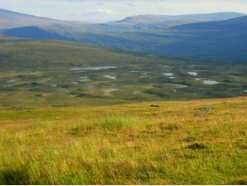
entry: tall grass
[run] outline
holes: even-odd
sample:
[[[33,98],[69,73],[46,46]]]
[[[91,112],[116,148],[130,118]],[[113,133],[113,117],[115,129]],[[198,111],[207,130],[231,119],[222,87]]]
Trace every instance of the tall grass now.
[[[194,117],[196,110],[206,104],[203,101],[177,102],[172,103],[166,102],[160,103],[161,108],[152,110],[145,104],[140,104],[124,106],[98,107],[82,110],[82,115],[77,117],[63,118],[39,119],[29,124],[22,124],[2,125],[0,136],[0,184],[7,184],[246,184],[247,177],[246,170],[247,166],[246,159],[247,140],[246,109],[235,110],[241,108],[246,99],[239,98],[232,101],[232,105],[222,105],[222,100],[208,100],[207,105],[214,105],[214,110],[209,112],[203,111],[204,118]],[[70,109],[76,113],[81,109]],[[39,112],[44,116],[44,108]],[[57,115],[59,110],[55,109]],[[234,103],[235,108],[231,109]],[[63,114],[64,110],[59,111]],[[38,109],[35,114],[39,113]]]

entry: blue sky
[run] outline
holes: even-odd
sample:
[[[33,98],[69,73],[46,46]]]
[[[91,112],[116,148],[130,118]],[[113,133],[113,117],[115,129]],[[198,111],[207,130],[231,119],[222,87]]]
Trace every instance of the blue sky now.
[[[90,22],[104,22],[123,19],[126,17],[141,14],[172,15],[192,14],[222,12],[238,12],[247,14],[247,0],[106,0],[102,1],[96,0],[30,0],[0,0],[0,8],[23,13],[44,17],[47,17],[55,19],[75,21]]]

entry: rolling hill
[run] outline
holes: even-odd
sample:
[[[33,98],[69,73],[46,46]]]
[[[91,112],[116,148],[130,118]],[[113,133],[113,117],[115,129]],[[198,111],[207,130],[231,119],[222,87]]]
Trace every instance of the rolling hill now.
[[[57,39],[87,43],[101,46],[105,46],[130,50],[139,51],[158,53],[169,55],[186,56],[192,57],[215,58],[240,59],[247,59],[246,47],[247,37],[247,16],[220,21],[215,21],[182,25],[163,30],[155,30],[143,32],[108,33],[87,32],[83,31],[58,29],[39,27],[27,27],[2,30],[0,33],[5,36],[38,39]]]
[[[66,22],[67,21],[63,21],[46,18],[34,16],[26,14],[20,13],[2,9],[0,9],[0,28],[3,29],[20,27],[27,26],[46,26],[54,24],[65,24]]]

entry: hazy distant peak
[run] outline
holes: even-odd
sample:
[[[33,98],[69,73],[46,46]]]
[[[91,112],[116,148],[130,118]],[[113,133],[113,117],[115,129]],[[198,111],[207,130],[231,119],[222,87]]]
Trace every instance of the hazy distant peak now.
[[[171,29],[178,29],[195,30],[224,30],[229,29],[227,30],[240,29],[247,29],[247,17],[245,14],[245,16],[234,18],[226,20],[220,21],[213,21],[201,23],[195,23],[187,24],[171,27]]]
[[[179,15],[173,16],[173,17],[185,19],[190,19],[194,18],[201,19],[206,19],[214,21],[225,20],[233,18],[242,17],[240,16],[245,16],[246,14],[235,12],[217,12],[219,13],[215,13],[199,14],[193,14],[183,15]]]
[[[163,22],[169,20],[174,20],[178,19],[170,16],[162,15],[158,15],[146,14],[144,15],[142,14],[140,15],[128,17],[122,20],[116,22],[121,23],[141,23],[154,22],[152,23]]]
[[[217,13],[199,14],[177,15],[159,15],[147,14],[143,14],[135,16],[128,17],[115,23],[148,23],[152,22],[153,23],[169,21],[175,20],[186,19],[206,20],[213,21],[224,20],[238,17],[245,16],[246,14],[234,12],[221,12]]]

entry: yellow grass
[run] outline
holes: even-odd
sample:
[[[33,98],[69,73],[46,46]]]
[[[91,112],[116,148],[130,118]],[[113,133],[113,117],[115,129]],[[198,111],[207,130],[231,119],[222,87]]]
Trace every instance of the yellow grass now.
[[[45,108],[16,108],[0,110],[0,151],[0,184],[7,184],[247,184],[247,165],[246,161],[247,143],[247,101],[246,97],[239,98],[200,100],[177,102],[164,102],[95,107]],[[205,117],[195,117],[194,113],[200,113]],[[205,111],[204,107],[211,107],[213,111]],[[151,104],[156,104],[161,107],[150,107]]]

